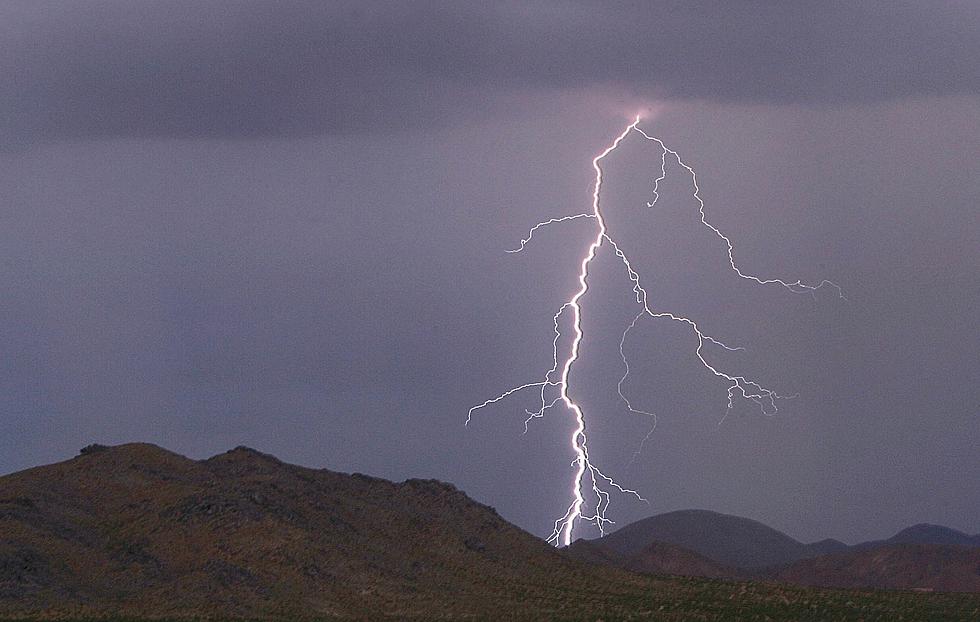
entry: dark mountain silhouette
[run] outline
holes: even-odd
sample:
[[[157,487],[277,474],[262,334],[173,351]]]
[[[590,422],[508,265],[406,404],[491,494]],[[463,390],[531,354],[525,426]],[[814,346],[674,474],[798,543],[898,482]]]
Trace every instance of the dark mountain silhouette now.
[[[943,526],[923,523],[902,530],[888,539],[863,542],[855,545],[850,549],[857,550],[864,550],[892,544],[926,544],[947,545],[967,547],[980,547],[980,534],[972,536],[957,530]]]
[[[473,501],[452,485],[432,480],[391,481],[294,466],[245,447],[198,462],[145,443],[113,447],[90,446],[72,460],[0,477],[0,618],[70,618],[375,619],[388,616],[400,619],[623,619],[628,617],[719,621],[737,618],[804,619],[923,619],[936,610],[950,620],[969,620],[980,606],[976,595],[930,594],[911,598],[896,592],[844,592],[789,585],[650,576],[627,572],[609,561],[587,564],[502,520],[492,508]],[[718,573],[719,565],[675,546],[651,544],[638,551],[631,564],[643,572],[674,573],[694,565],[699,574]]]
[[[754,520],[705,510],[684,510],[657,515],[632,523],[599,540],[602,547],[620,555],[631,556],[656,542],[666,543],[683,547],[723,565],[740,568],[757,568],[785,564],[797,560],[843,549],[847,546],[834,540],[826,540],[810,545],[804,544],[783,533]]]
[[[889,539],[867,542],[852,546],[830,539],[806,545],[754,520],[700,510],[690,510],[663,514],[638,521],[598,540],[576,542],[568,551],[579,559],[641,572],[738,579],[750,577],[829,587],[865,587],[899,589],[929,589],[953,591],[980,591],[980,550],[977,538],[949,528],[933,525],[917,525],[904,530]]]

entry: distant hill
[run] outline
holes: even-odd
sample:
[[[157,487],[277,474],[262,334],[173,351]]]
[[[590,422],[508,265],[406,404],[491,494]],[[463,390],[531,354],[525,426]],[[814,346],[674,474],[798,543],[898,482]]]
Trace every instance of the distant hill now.
[[[939,525],[927,524],[918,524],[902,530],[888,539],[864,542],[855,545],[850,549],[863,550],[891,544],[931,544],[967,547],[980,547],[980,534],[971,536],[960,531]]]
[[[783,533],[754,520],[705,510],[683,510],[653,516],[630,524],[597,541],[601,547],[621,555],[631,556],[656,542],[671,544],[685,548],[723,565],[739,568],[759,568],[784,564],[804,558],[846,549],[846,545],[831,539],[810,545],[804,544]]]
[[[701,510],[686,510],[659,515],[638,521],[600,539],[576,542],[568,551],[579,559],[646,573],[662,573],[732,579],[751,577],[818,586],[903,589],[924,588],[939,590],[980,592],[980,538],[941,526],[919,525],[903,530],[889,539],[867,542],[852,546],[831,539],[805,544],[753,520]]]
[[[289,465],[268,455],[243,447],[198,462],[148,444],[131,444],[114,447],[91,446],[71,460],[0,477],[0,619],[250,619],[257,620],[444,619],[495,620],[696,619],[714,622],[739,618],[868,620],[923,619],[940,610],[945,620],[971,620],[980,606],[980,596],[952,594],[909,595],[885,592],[845,592],[790,585],[647,576],[628,572],[596,558],[587,564],[504,521],[492,508],[473,501],[450,484],[429,480],[390,481]],[[631,564],[643,572],[715,574],[720,565],[676,546],[652,544],[638,551]]]
[[[769,575],[772,579],[806,585],[855,588],[871,586],[889,589],[927,589],[947,591],[980,592],[980,549],[938,544],[887,544],[878,547],[823,556],[799,561],[774,571]]]

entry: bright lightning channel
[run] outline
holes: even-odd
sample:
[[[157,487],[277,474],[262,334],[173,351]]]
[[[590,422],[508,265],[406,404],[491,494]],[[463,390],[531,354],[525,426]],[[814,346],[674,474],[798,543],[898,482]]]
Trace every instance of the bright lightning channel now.
[[[467,426],[476,411],[497,403],[517,393],[536,388],[539,398],[538,408],[533,411],[526,409],[525,434],[531,421],[544,416],[545,412],[561,403],[573,414],[576,423],[569,442],[576,458],[571,463],[574,470],[570,503],[564,514],[557,519],[548,542],[566,546],[571,543],[574,529],[578,521],[594,524],[602,535],[613,521],[605,516],[611,499],[607,487],[646,502],[637,491],[623,486],[602,472],[591,459],[588,449],[584,411],[569,395],[569,374],[578,357],[583,336],[581,299],[588,292],[589,266],[604,243],[608,243],[624,267],[640,310],[622,334],[618,348],[625,370],[616,391],[630,413],[651,417],[653,425],[630,461],[635,460],[656,427],[657,418],[654,413],[634,407],[622,390],[631,370],[624,349],[628,335],[642,317],[672,320],[689,328],[698,343],[693,353],[707,371],[728,383],[726,417],[739,397],[757,404],[764,415],[778,412],[777,400],[795,397],[781,395],[753,380],[721,370],[706,359],[702,349],[709,344],[728,351],[743,350],[728,345],[704,333],[693,319],[651,307],[648,295],[628,257],[609,234],[600,209],[600,199],[603,176],[601,161],[618,147],[631,132],[637,132],[642,138],[657,144],[660,150],[660,175],[653,181],[653,201],[647,202],[647,207],[654,207],[659,199],[659,184],[666,178],[668,159],[673,160],[689,174],[693,188],[693,195],[699,206],[700,222],[726,244],[729,264],[738,277],[764,285],[777,285],[795,293],[812,293],[824,287],[834,288],[840,298],[844,298],[841,288],[831,281],[823,280],[815,286],[798,280],[790,282],[774,278],[763,278],[743,272],[736,263],[732,241],[707,220],[695,170],[661,140],[648,134],[638,126],[641,119],[639,115],[612,143],[591,161],[595,174],[591,212],[548,219],[533,226],[518,247],[506,252],[519,254],[530,243],[536,231],[550,225],[581,219],[595,219],[597,230],[581,261],[578,276],[579,289],[554,314],[553,364],[541,380],[512,387],[499,395],[469,409],[466,420]],[[573,334],[566,357],[562,361],[560,354],[562,337],[561,320],[570,310]],[[585,514],[587,489],[593,497],[591,514]]]

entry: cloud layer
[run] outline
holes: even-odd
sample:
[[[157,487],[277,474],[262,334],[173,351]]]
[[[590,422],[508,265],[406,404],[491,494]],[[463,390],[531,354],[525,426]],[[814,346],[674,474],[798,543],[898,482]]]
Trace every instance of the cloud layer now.
[[[909,2],[814,5],[810,3],[728,2],[629,2],[612,9],[588,2],[476,3],[444,2],[382,3],[377,2],[169,1],[122,2],[105,0],[67,5],[60,2],[11,2],[0,8],[0,139],[7,146],[42,140],[121,136],[224,137],[322,135],[426,126],[485,110],[505,97],[601,87],[651,99],[695,99],[716,102],[834,105],[896,98],[980,93],[980,9],[966,1],[930,6]]]

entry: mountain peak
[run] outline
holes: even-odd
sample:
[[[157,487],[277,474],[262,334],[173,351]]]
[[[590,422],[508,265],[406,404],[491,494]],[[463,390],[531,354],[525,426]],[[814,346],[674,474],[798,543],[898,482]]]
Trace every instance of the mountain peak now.
[[[114,469],[121,465],[128,465],[135,468],[167,468],[186,467],[193,463],[189,458],[151,443],[132,442],[116,445],[105,445],[94,443],[83,447],[75,459],[60,464],[67,468],[71,465],[99,468],[107,468]]]
[[[105,445],[98,443],[93,443],[84,447],[79,450],[79,455],[83,456],[103,454],[113,454],[117,456],[128,455],[140,455],[155,454],[178,455],[155,444],[143,442],[130,442],[116,445]]]
[[[239,445],[232,449],[211,458],[212,460],[223,458],[231,460],[258,460],[272,462],[279,464],[283,464],[281,460],[271,454],[265,453],[244,445]]]

